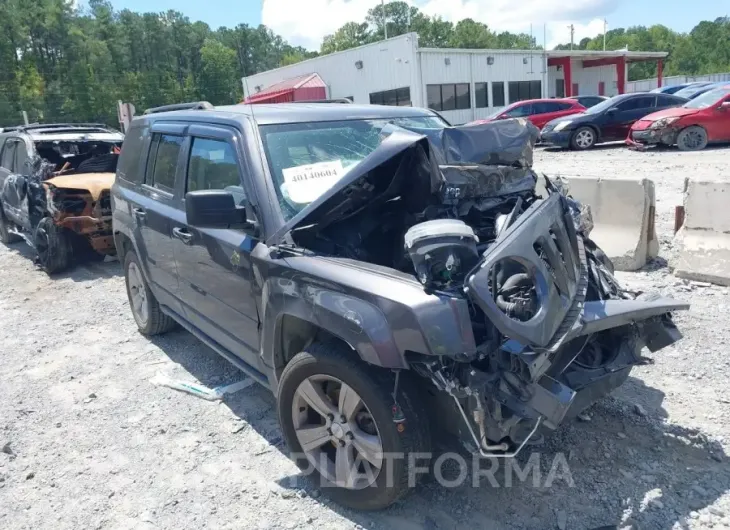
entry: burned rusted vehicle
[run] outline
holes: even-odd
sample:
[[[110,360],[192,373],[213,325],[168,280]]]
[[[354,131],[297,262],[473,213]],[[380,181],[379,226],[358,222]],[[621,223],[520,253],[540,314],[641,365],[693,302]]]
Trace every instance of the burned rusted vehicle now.
[[[114,179],[117,161],[123,139],[122,133],[99,124],[36,124],[6,129],[0,135],[0,239],[5,245],[24,239],[36,250],[38,263],[49,274],[66,269],[75,261],[101,259],[105,256],[115,254],[111,225],[110,189]]]

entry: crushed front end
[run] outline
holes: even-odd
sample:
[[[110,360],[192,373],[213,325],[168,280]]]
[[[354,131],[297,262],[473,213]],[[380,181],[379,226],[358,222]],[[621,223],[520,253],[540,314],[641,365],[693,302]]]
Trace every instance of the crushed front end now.
[[[75,184],[52,179],[44,183],[48,212],[56,224],[84,238],[95,252],[104,255],[115,255],[115,249],[112,230],[110,192],[110,187],[103,187],[99,188],[86,186],[86,189],[80,188],[64,187]],[[108,180],[113,179],[113,173],[110,177],[100,174],[96,180]],[[93,179],[97,175],[84,175],[85,178]],[[83,185],[81,177],[76,185]]]
[[[483,330],[476,357],[467,363],[439,360],[423,365],[437,388],[451,395],[465,422],[466,433],[485,455],[512,455],[540,425],[553,429],[566,419],[573,417],[623,383],[634,366],[642,362],[641,350],[645,346],[654,353],[682,338],[671,318],[672,311],[686,309],[689,305],[666,298],[638,296],[621,289],[613,276],[610,262],[580,228],[580,206],[553,188],[547,198],[537,200],[503,231],[465,278],[463,291],[474,303],[474,328]]]
[[[566,183],[545,178],[546,195],[538,196],[535,190],[516,190],[493,201],[493,235],[485,245],[466,222],[459,221],[422,223],[411,228],[405,238],[418,277],[427,289],[442,290],[466,297],[470,301],[472,327],[477,344],[476,352],[469,360],[443,357],[421,363],[415,369],[449,397],[462,420],[461,436],[474,443],[484,456],[514,456],[541,426],[554,429],[624,383],[633,367],[643,362],[642,348],[655,352],[682,338],[672,321],[672,311],[688,309],[689,305],[672,299],[625,291],[615,279],[611,262],[589,236],[592,225],[589,207],[570,198]],[[456,180],[441,166],[447,189],[458,185]],[[532,157],[523,157],[519,171],[532,172],[526,166]],[[429,237],[422,237],[426,227],[430,228]]]
[[[652,145],[672,145],[676,143],[677,136],[682,127],[676,125],[679,118],[675,117],[671,118],[664,118],[656,120],[640,120],[634,123],[626,140],[627,145],[639,149],[645,146]]]

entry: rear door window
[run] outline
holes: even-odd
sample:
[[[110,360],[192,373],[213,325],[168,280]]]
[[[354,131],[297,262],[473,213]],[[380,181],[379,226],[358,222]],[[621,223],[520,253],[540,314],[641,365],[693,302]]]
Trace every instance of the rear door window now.
[[[626,101],[620,103],[617,107],[619,111],[631,111],[654,107],[656,99],[655,96],[646,96],[644,97],[640,97],[632,98]]]
[[[172,194],[174,192],[176,168],[183,140],[182,136],[155,133],[153,136],[147,167],[146,176],[146,184],[168,193]]]
[[[7,170],[12,172],[14,168],[14,162],[15,156],[16,146],[18,142],[14,140],[8,140],[5,145],[2,153],[2,157],[0,161],[0,165]]]
[[[24,142],[20,141],[16,144],[15,155],[15,167],[14,169],[15,173],[23,173],[24,165],[28,159],[28,155],[26,146]]]
[[[129,182],[139,182],[142,180],[140,170],[140,159],[144,146],[144,139],[148,133],[149,127],[145,125],[141,122],[133,122],[129,130],[125,136],[117,168],[117,175],[121,178]]]
[[[526,105],[521,105],[514,108],[506,112],[505,115],[511,118],[522,117],[529,116],[532,112],[532,104],[524,104]]]

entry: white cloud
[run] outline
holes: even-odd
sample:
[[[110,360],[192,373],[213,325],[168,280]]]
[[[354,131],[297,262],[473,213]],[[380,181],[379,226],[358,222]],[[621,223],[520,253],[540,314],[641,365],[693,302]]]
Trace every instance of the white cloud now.
[[[305,48],[318,50],[325,35],[333,33],[344,24],[351,21],[360,22],[364,21],[367,11],[379,3],[379,0],[263,0],[262,22],[292,44],[304,46]]]
[[[551,47],[562,42],[569,42],[570,36],[567,26],[572,22],[575,27],[575,43],[584,37],[593,37],[603,31],[602,17],[614,11],[622,0],[565,0],[561,2],[537,0],[408,0],[427,14],[440,16],[455,23],[464,18],[471,18],[484,23],[496,31],[529,32],[531,22],[538,44],[543,42],[543,23],[547,28],[547,45]],[[318,49],[324,36],[333,32],[344,24],[351,21],[363,21],[369,9],[379,4],[381,0],[263,0],[262,22],[292,43],[311,49]]]

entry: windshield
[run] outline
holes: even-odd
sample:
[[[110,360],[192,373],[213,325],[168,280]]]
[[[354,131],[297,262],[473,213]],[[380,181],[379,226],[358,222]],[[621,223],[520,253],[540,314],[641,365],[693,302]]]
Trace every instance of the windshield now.
[[[709,91],[688,102],[683,105],[684,108],[697,109],[703,109],[711,106],[717,103],[726,96],[730,95],[730,88],[718,88]]]
[[[686,98],[689,98],[698,92],[706,88],[708,84],[699,84],[695,85],[691,85],[680,90],[674,93],[675,96]]]
[[[610,98],[603,101],[587,109],[582,113],[586,114],[599,114],[615,105],[617,103],[614,98]]]
[[[289,220],[330,188],[351,169],[376,149],[380,144],[397,126],[427,135],[445,128],[444,121],[435,116],[423,116],[362,120],[266,125],[260,127],[265,151],[284,219]]]

